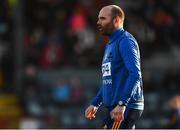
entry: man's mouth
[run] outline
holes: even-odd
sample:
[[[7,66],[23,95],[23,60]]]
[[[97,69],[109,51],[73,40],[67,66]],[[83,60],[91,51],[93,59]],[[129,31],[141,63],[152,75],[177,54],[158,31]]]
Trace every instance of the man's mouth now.
[[[100,26],[98,26],[98,30],[101,31],[104,29]]]

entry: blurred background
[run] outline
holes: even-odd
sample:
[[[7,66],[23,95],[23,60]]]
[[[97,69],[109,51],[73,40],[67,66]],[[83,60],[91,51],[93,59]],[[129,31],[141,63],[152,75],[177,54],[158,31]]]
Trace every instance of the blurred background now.
[[[101,122],[106,111],[102,105],[95,120],[89,121],[84,118],[84,111],[99,89],[101,82],[101,62],[104,51],[105,44],[109,40],[98,33],[96,24],[98,13],[103,6],[110,4],[120,5],[125,12],[126,16],[124,28],[135,36],[140,46],[145,98],[145,110],[139,122],[137,123],[136,128],[180,128],[180,38],[180,0],[140,0],[136,1],[130,0],[31,0],[1,0],[0,3],[0,128],[44,128],[48,129],[53,128],[101,128]]]

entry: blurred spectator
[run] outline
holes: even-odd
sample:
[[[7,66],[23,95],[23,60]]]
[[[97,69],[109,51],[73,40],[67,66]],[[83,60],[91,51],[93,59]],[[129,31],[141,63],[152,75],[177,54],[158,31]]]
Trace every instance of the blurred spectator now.
[[[24,88],[26,88],[26,86],[31,85],[37,85],[38,84],[37,81],[37,72],[36,67],[32,64],[27,64],[25,67],[25,68],[24,72],[25,70],[24,75]]]
[[[165,10],[160,7],[158,8],[157,9],[155,12],[153,19],[154,24],[158,27],[167,27],[167,28],[173,25],[174,21],[173,17],[166,12]]]
[[[72,29],[73,32],[79,32],[83,30],[84,30],[84,27],[85,29],[87,25],[86,16],[86,15],[84,11],[83,6],[82,6],[79,4],[78,6],[77,4],[74,10],[76,11],[72,12],[72,14],[70,18],[69,24],[71,29]]]
[[[62,44],[59,44],[55,39],[51,39],[53,40],[50,40],[44,48],[43,47],[42,53],[40,57],[40,67],[48,69],[56,68],[60,66],[61,65],[62,65],[64,57],[64,53]]]
[[[22,118],[20,122],[20,129],[40,129],[41,127],[41,122],[35,117],[27,116],[23,118]]]
[[[40,104],[41,100],[40,102],[40,94],[38,94],[40,90],[39,91],[40,87],[37,80],[37,74],[36,67],[34,65],[30,64],[28,64],[25,68],[25,72],[23,88],[23,95],[22,93],[23,101],[24,106],[25,104],[25,109],[26,113],[37,116],[41,115],[42,112]]]
[[[95,44],[95,37],[94,32],[90,27],[86,27],[86,28],[79,32],[77,32],[77,35],[78,41],[74,47],[75,52],[78,54],[82,54],[85,50],[90,49],[92,49],[94,44]]]
[[[82,83],[80,78],[78,77],[73,77],[70,79],[71,89],[71,98],[73,103],[77,105],[84,103],[86,101],[85,92],[84,94],[85,89],[84,91],[84,86],[82,86]]]
[[[88,66],[88,61],[84,56],[85,54],[87,58],[88,56],[86,54],[88,50],[93,49],[95,42],[95,33],[92,28],[88,21],[87,22],[88,16],[86,10],[81,4],[77,4],[75,7],[75,12],[72,12],[72,13],[69,20],[69,24],[70,28],[69,33],[71,33],[72,34],[68,36],[73,36],[75,39],[76,40],[71,42],[71,46],[73,46],[73,51],[78,58],[76,60],[78,61],[76,61],[79,66]]]
[[[34,30],[32,30],[31,34],[28,32],[25,33],[24,40],[24,45],[26,57],[26,62],[29,63],[36,65],[38,64],[38,60],[40,59],[38,59],[41,53],[43,45],[44,42],[47,41],[47,37],[45,36],[44,31],[41,27],[39,27],[35,28]]]
[[[41,104],[40,95],[39,95],[37,90],[37,86],[27,86],[27,88],[25,94],[27,96],[23,97],[25,98],[25,102],[27,113],[31,115],[37,116],[37,117],[41,115],[43,112],[42,108],[40,104]]]
[[[54,99],[55,103],[60,104],[65,104],[63,103],[67,104],[70,100],[70,93],[71,91],[69,86],[65,80],[66,79],[58,79],[55,85],[53,86],[52,87],[52,91],[53,101]]]
[[[170,101],[170,106],[173,111],[170,119],[169,126],[167,126],[171,129],[180,129],[180,97],[178,94],[177,96],[173,96]]]

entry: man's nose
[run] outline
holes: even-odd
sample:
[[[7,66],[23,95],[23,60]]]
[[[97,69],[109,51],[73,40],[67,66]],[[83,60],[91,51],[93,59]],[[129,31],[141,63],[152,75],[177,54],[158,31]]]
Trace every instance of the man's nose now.
[[[100,24],[100,20],[98,20],[97,22],[98,26]]]

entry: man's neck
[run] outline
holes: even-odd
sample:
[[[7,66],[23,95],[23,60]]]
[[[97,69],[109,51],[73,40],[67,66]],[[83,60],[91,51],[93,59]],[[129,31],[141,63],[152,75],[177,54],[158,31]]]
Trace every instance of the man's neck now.
[[[116,28],[112,31],[111,35],[118,30],[124,27],[120,26]]]
[[[115,32],[121,28],[123,28],[123,26],[119,26],[121,25],[118,26],[113,29],[115,30],[113,30],[111,35]]]

